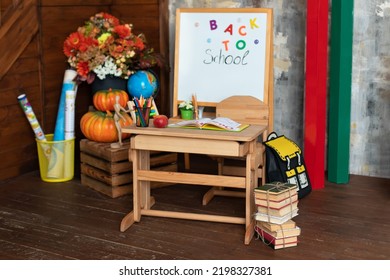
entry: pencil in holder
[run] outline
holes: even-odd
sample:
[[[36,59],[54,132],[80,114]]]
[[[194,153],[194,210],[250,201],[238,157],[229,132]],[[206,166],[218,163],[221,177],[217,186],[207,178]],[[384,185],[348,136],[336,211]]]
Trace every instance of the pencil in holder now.
[[[151,107],[134,107],[136,119],[136,126],[139,127],[148,127],[149,125],[150,113]]]

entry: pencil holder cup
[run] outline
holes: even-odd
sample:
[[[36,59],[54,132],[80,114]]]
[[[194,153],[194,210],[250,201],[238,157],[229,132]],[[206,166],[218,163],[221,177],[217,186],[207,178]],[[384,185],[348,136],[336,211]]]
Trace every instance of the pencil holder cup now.
[[[134,108],[136,117],[136,126],[139,127],[148,127],[149,125],[150,113],[151,107],[144,107],[142,108]]]
[[[193,112],[194,114],[193,110],[180,109],[181,117],[183,119],[188,120],[192,120],[193,118]]]
[[[46,182],[64,182],[73,179],[74,173],[74,145],[75,139],[73,138],[68,140],[60,141],[53,141],[53,134],[48,134],[50,135],[46,135],[46,140],[42,140],[36,139],[37,145],[39,162],[40,174],[42,180]]]

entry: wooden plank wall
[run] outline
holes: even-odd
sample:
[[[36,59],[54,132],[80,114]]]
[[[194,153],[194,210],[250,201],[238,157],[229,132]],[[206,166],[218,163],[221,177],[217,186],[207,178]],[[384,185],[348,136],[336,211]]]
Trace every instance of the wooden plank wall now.
[[[40,83],[39,50],[39,42],[38,32],[29,35],[31,39],[27,46],[18,46],[13,44],[7,39],[19,32],[21,36],[25,35],[19,22],[26,20],[21,12],[24,9],[22,3],[17,1],[2,2],[2,13],[4,15],[0,29],[0,42],[1,48],[8,48],[16,52],[18,56],[14,58],[12,54],[7,56],[0,55],[0,65],[5,65],[8,70],[0,77],[0,160],[0,179],[10,178],[31,170],[37,168],[35,137],[26,118],[17,101],[20,86],[29,91],[28,97],[39,120],[42,121],[42,99]],[[31,25],[37,25],[37,11],[35,8],[35,14],[31,15]],[[26,1],[28,6],[32,1]],[[36,6],[37,1],[32,5]]]
[[[163,53],[168,59],[168,13],[167,0],[137,0],[131,1],[117,0],[28,0],[36,2],[39,30],[33,37],[31,41],[5,75],[0,80],[0,124],[0,180],[14,177],[39,168],[35,137],[27,120],[17,101],[20,86],[24,89],[42,127],[47,134],[54,131],[64,71],[69,67],[62,51],[63,42],[68,35],[73,32],[91,16],[102,11],[109,12],[125,22],[133,23],[135,33],[145,33],[149,43],[157,51]],[[89,86],[82,83],[79,87],[76,103],[76,162],[79,156],[78,141],[83,138],[80,130],[79,123],[82,116],[92,104],[92,97]],[[156,101],[160,112],[168,114],[170,104],[168,88],[169,82],[169,74],[167,69],[160,72],[161,91]],[[11,5],[21,1],[11,1],[5,0],[2,4],[1,12],[6,11],[4,3]],[[5,57],[0,56],[0,65],[5,61]],[[75,168],[80,166],[76,163]],[[0,37],[2,33],[0,28]]]

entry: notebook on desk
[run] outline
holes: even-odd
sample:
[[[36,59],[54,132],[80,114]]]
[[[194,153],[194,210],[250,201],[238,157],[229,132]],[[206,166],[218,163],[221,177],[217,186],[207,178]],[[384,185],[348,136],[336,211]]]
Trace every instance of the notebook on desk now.
[[[214,119],[208,118],[204,118],[196,120],[188,120],[182,121],[168,125],[168,127],[181,128],[204,129],[208,130],[227,131],[232,131],[237,132],[241,131],[249,126],[248,124],[241,124],[229,118],[223,117],[218,117]]]

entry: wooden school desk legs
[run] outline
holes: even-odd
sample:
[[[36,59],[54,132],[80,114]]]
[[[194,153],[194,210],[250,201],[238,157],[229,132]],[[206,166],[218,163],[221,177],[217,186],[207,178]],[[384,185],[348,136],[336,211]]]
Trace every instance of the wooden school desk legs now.
[[[245,179],[242,177],[231,177],[231,180],[235,179],[235,182],[240,179],[233,187],[242,188],[245,184],[245,217],[233,217],[213,215],[200,214],[165,211],[151,210],[154,200],[150,195],[150,178],[153,177],[150,173],[150,152],[147,150],[139,150],[132,147],[130,151],[133,164],[133,211],[125,216],[122,220],[120,227],[122,232],[128,229],[133,223],[141,221],[141,215],[197,220],[231,223],[245,224],[245,232],[244,243],[248,246],[254,235],[254,225],[253,214],[255,209],[253,192],[258,182],[257,178],[256,145],[256,140],[249,142],[249,150],[245,157],[246,161],[246,168]],[[189,184],[197,184],[199,176],[196,177],[189,175],[185,177]],[[180,173],[176,173],[177,176],[184,176]],[[214,175],[201,175],[204,176],[216,176]],[[176,182],[173,177],[172,182]],[[132,139],[131,145],[134,144]]]
[[[255,213],[254,194],[254,190],[258,185],[258,173],[256,152],[256,141],[252,141],[249,150],[249,152],[246,157],[246,162],[245,199],[245,208],[246,206],[245,213],[246,211],[245,218],[245,226],[246,226],[244,243],[247,245],[249,244],[254,235],[254,222],[253,213]]]
[[[150,209],[154,203],[154,199],[150,197],[150,181],[140,181],[138,177],[138,170],[150,170],[150,151],[144,150],[140,150],[130,149],[129,154],[133,164],[137,164],[137,168],[133,168],[133,211],[127,214],[122,220],[120,226],[120,231],[123,232],[127,230],[134,222],[139,222],[141,218],[141,209]]]
[[[120,224],[120,231],[123,232],[127,230],[133,223],[134,225],[135,220],[134,219],[134,211],[132,211],[126,215],[122,220]]]

